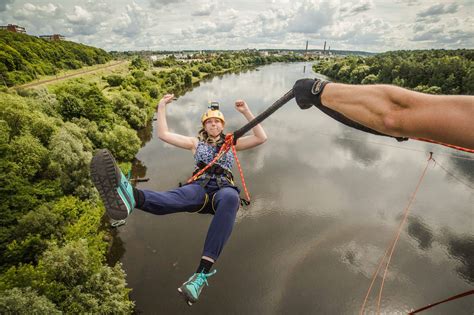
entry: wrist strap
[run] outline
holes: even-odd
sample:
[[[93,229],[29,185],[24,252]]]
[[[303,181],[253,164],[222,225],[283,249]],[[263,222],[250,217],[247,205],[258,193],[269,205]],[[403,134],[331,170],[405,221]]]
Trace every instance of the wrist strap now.
[[[327,83],[328,85],[329,81],[319,79],[315,79],[315,81],[311,89],[311,93],[319,97],[323,90]]]

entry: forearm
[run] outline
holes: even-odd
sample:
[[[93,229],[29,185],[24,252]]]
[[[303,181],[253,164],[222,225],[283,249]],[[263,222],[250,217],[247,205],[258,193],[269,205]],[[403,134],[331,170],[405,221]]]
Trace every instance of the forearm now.
[[[262,140],[262,141],[266,141],[267,137],[267,136],[261,124],[257,124],[253,129],[252,127],[252,131],[254,135],[254,136]],[[250,122],[251,121],[255,118],[251,111],[249,111],[243,113],[244,117]]]
[[[388,130],[384,120],[396,106],[396,104],[391,104],[389,94],[384,85],[373,86],[353,85],[335,83],[331,83],[326,85],[325,89],[321,96],[321,101],[323,105],[334,110],[355,121],[363,125],[383,133],[394,135],[392,130]]]
[[[383,133],[399,137],[409,137],[428,138],[436,141],[454,144],[471,148],[474,147],[474,97],[470,96],[448,95],[432,95],[416,92],[390,85],[352,85],[331,83],[326,85],[321,97],[322,104],[361,124]]]
[[[166,106],[164,105],[158,105],[157,110],[157,130],[158,136],[160,139],[164,139],[169,131],[167,124],[166,113]]]

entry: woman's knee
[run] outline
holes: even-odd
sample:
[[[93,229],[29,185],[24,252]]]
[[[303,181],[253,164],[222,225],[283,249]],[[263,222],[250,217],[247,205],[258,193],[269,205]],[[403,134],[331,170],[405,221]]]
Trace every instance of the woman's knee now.
[[[216,193],[216,205],[219,209],[222,205],[223,206],[227,209],[232,210],[238,210],[239,204],[240,204],[240,200],[239,193],[234,189],[229,187],[225,187],[220,190],[220,191]]]

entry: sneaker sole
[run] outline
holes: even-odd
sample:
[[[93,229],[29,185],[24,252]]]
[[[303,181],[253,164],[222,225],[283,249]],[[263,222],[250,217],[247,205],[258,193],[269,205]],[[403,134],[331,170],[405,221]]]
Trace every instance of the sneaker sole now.
[[[189,298],[186,293],[182,290],[180,289],[182,288],[179,288],[177,289],[180,294],[184,299],[188,305],[188,306],[192,306],[193,304],[193,303]]]
[[[99,149],[92,159],[90,167],[92,181],[99,192],[109,217],[115,220],[124,220],[128,215],[128,209],[117,191],[121,177],[121,172],[117,165],[115,160],[111,153],[106,149]]]

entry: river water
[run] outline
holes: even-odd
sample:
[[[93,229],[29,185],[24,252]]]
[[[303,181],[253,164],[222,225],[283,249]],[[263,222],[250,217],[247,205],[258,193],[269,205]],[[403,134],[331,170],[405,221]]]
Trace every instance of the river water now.
[[[400,143],[388,138],[369,135],[346,127],[327,117],[315,108],[301,111],[293,100],[262,123],[269,140],[261,146],[248,151],[238,152],[252,200],[251,205],[239,211],[234,231],[219,260],[214,266],[218,271],[204,290],[200,301],[189,309],[175,289],[196,270],[210,219],[210,215],[186,214],[155,216],[136,209],[117,233],[121,248],[120,256],[138,313],[152,314],[355,314],[359,311],[379,261],[396,232],[406,207],[432,151],[438,164],[431,162],[411,208],[388,270],[382,297],[381,309],[386,315],[409,311],[474,288],[474,161],[472,156],[448,148],[415,141]],[[247,121],[232,106],[236,99],[245,99],[256,116],[287,91],[298,78],[315,76],[309,63],[288,64],[274,64],[237,74],[226,74],[204,82],[168,106],[168,124],[172,131],[186,135],[195,135],[200,125],[200,116],[210,101],[219,101],[227,122],[226,129],[233,132]],[[163,190],[172,189],[188,178],[193,168],[193,159],[190,152],[167,145],[154,136],[155,128],[148,131],[148,141],[138,154],[135,175],[151,178],[148,182],[137,184],[140,189]],[[472,295],[431,309],[427,314],[474,314],[474,299]],[[367,313],[375,311],[381,279],[379,275],[366,306]]]

